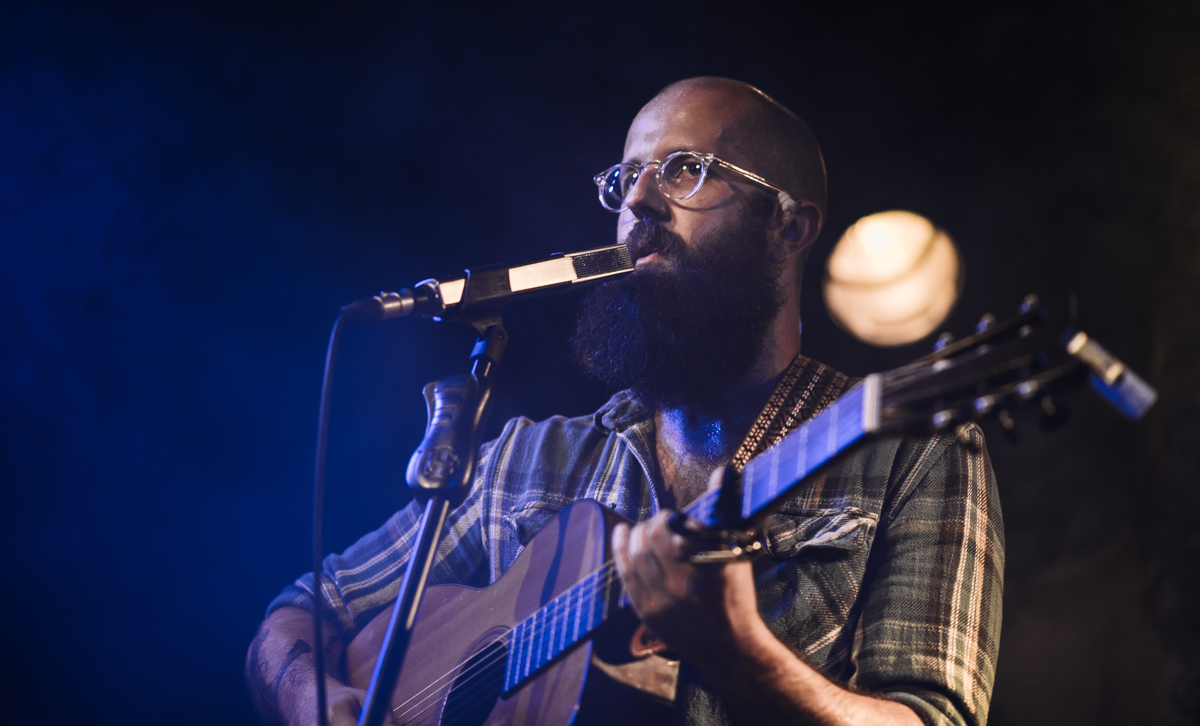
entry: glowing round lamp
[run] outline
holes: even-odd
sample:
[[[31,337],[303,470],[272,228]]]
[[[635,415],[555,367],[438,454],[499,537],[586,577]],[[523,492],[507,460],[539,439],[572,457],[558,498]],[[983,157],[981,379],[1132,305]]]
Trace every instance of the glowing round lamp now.
[[[897,346],[910,343],[929,335],[946,319],[961,292],[963,272],[959,255],[950,237],[924,217],[907,211],[885,211],[862,218],[844,233],[829,258],[824,287],[825,302],[834,320],[858,339],[877,346]]]

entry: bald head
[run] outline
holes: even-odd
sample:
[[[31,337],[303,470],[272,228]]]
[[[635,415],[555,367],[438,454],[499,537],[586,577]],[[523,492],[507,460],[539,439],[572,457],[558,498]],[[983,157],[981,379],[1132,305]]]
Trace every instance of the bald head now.
[[[639,112],[639,117],[647,114],[668,116],[673,118],[706,116],[706,121],[714,125],[718,148],[704,149],[731,162],[745,167],[786,190],[797,200],[807,200],[818,206],[823,217],[826,209],[826,178],[824,164],[818,143],[806,124],[793,113],[757,88],[735,80],[715,77],[697,77],[673,83],[662,90]]]

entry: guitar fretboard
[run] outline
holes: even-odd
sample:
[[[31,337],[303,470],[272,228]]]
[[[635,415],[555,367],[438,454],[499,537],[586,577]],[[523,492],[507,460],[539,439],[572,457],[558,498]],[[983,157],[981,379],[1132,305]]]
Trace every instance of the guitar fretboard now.
[[[808,476],[878,427],[878,380],[870,377],[865,382],[854,387],[821,412],[767,450],[750,461],[742,472],[741,516],[743,520],[757,521],[771,504],[788,494]],[[687,515],[710,527],[718,526],[719,522],[716,509],[719,493],[713,490],[705,493],[684,510]]]
[[[598,570],[592,573],[519,624],[511,632],[509,638],[508,660],[506,664],[504,689],[506,693],[517,687],[531,675],[586,636],[607,619],[612,596],[612,588],[616,578],[615,563],[610,560]]]

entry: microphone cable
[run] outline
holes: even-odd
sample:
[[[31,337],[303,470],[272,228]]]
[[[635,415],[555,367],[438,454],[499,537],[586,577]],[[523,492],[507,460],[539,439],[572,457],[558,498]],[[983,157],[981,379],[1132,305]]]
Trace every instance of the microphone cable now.
[[[312,546],[314,589],[313,624],[315,644],[314,651],[314,664],[317,696],[318,726],[328,726],[327,699],[325,679],[324,646],[322,630],[322,613],[323,595],[322,590],[323,554],[322,540],[323,530],[323,505],[331,386],[337,351],[345,315],[341,310],[333,324],[326,353],[318,417],[318,425],[313,488]]]

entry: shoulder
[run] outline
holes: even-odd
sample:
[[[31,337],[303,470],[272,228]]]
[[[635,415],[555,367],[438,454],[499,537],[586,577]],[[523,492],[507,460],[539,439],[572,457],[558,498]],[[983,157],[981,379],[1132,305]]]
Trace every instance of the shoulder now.
[[[545,450],[554,451],[565,446],[568,451],[591,442],[598,442],[639,423],[643,423],[651,418],[651,413],[627,391],[621,391],[614,395],[594,413],[571,417],[558,415],[537,421],[523,416],[510,419],[505,425],[500,436],[488,446],[511,447],[522,450]]]
[[[859,445],[800,486],[788,506],[809,509],[825,509],[849,506],[875,512],[885,518],[912,498],[919,489],[924,496],[961,498],[971,491],[994,487],[994,480],[981,429],[973,423],[961,428],[961,434],[945,433],[911,436],[885,436]]]
[[[538,421],[525,417],[510,418],[497,439],[485,445],[486,465],[497,478],[506,479],[515,474],[525,478],[527,486],[530,477],[542,480],[571,480],[570,472],[593,468],[600,459],[607,457],[625,430],[650,419],[650,415],[627,392],[621,391],[593,413],[576,417],[554,416]]]

